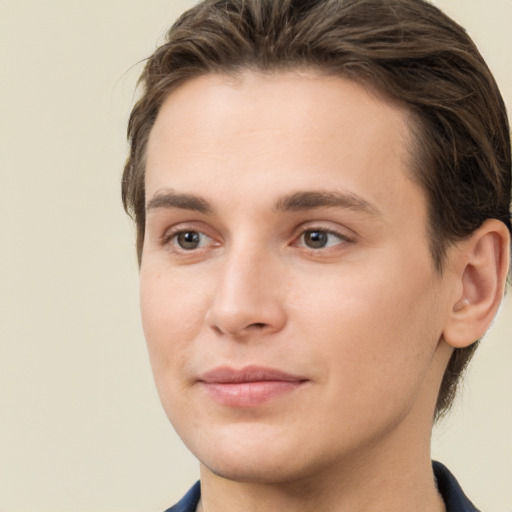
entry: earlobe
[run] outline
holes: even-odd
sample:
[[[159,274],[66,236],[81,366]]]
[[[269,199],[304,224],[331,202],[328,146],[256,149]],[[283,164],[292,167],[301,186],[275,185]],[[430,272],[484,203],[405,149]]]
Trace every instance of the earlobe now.
[[[497,311],[503,296],[507,276],[509,260],[510,236],[509,231],[503,223],[495,219],[488,219],[471,237],[460,244],[460,249],[456,257],[460,260],[459,285],[460,294],[455,300],[443,333],[444,340],[454,348],[462,348],[468,346],[483,336],[490,325]]]

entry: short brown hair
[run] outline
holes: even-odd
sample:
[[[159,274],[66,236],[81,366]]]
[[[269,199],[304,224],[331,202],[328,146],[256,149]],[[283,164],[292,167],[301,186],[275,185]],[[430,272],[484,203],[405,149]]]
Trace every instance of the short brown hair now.
[[[148,60],[140,79],[142,95],[131,112],[128,129],[130,152],[124,168],[122,194],[124,207],[134,218],[137,228],[137,251],[140,264],[145,228],[145,153],[150,132],[163,102],[170,92],[189,79],[208,73],[235,73],[247,69],[265,72],[311,67],[327,74],[341,75],[372,87],[403,104],[411,114],[414,137],[412,178],[425,189],[429,207],[429,241],[434,264],[438,272],[442,272],[445,253],[450,244],[467,237],[489,218],[499,219],[510,228],[511,155],[509,129],[505,106],[492,74],[466,31],[435,7],[422,0],[204,0],[181,16],[168,32],[166,41]],[[436,407],[437,418],[447,411],[453,400],[459,380],[477,345],[476,341],[470,347],[454,350],[443,378]]]

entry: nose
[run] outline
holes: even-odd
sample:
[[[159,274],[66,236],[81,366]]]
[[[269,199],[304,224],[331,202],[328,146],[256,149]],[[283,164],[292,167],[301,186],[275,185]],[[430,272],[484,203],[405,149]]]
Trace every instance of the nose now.
[[[206,318],[207,323],[217,334],[239,339],[245,339],[255,336],[275,333],[281,330],[286,324],[286,313],[281,292],[284,283],[279,278],[279,269],[267,258],[262,255],[250,254],[246,251],[241,251],[228,257],[224,263]]]

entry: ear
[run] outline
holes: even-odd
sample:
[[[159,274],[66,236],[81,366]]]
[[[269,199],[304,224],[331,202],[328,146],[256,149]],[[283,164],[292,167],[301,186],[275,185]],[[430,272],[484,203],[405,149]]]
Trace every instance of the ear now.
[[[483,336],[490,325],[500,305],[504,292],[507,276],[510,254],[510,234],[505,224],[495,219],[488,219],[481,227],[472,234],[470,238],[458,244],[458,250],[454,256],[457,260],[457,294],[453,300],[452,307],[443,334],[444,340],[451,346],[455,348],[462,348],[468,346]]]

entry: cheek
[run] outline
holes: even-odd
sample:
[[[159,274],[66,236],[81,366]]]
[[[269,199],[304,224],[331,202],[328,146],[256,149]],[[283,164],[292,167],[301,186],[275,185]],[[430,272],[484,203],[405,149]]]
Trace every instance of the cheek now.
[[[404,266],[388,264],[386,273],[375,271],[345,273],[315,289],[315,293],[301,294],[303,298],[310,297],[297,306],[302,312],[298,317],[301,323],[300,329],[304,332],[314,333],[315,342],[326,366],[322,373],[330,379],[334,387],[346,390],[344,397],[357,396],[359,401],[365,395],[368,400],[379,397],[383,391],[400,394],[405,390],[419,386],[430,365],[442,331],[438,303],[438,291],[425,270],[413,272],[410,280],[404,279]]]
[[[195,286],[193,282],[178,279],[169,272],[153,272],[142,268],[140,278],[140,303],[143,329],[155,378],[158,379],[160,373],[186,359],[187,351],[191,350],[191,343],[196,337],[203,324],[205,304],[204,293]]]
[[[140,303],[143,328],[156,387],[165,412],[173,425],[182,417],[187,417],[187,406],[192,374],[191,363],[194,359],[195,341],[204,323],[204,291],[200,290],[189,280],[184,280],[167,270],[163,272],[152,272],[145,268],[141,268],[140,281]]]

